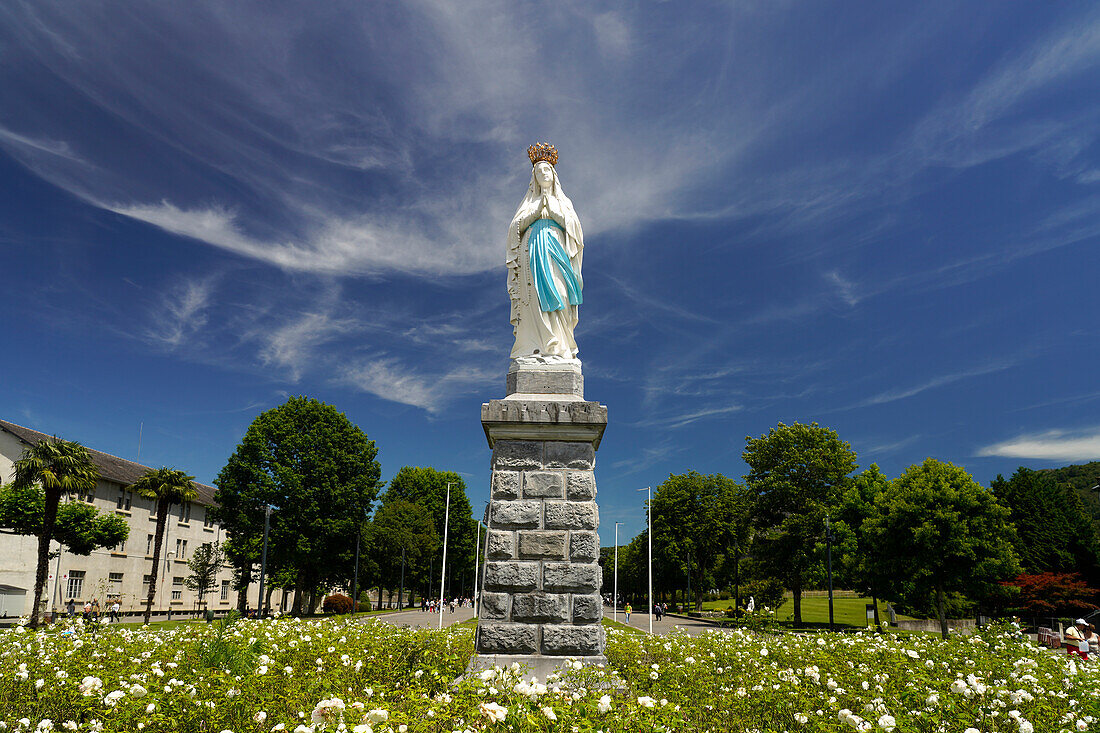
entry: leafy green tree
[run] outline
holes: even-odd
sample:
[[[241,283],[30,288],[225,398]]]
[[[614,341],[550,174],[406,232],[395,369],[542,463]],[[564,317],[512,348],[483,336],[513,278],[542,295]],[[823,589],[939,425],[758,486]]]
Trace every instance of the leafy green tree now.
[[[43,494],[42,522],[38,535],[37,565],[32,609],[29,625],[34,629],[39,625],[41,599],[48,572],[49,546],[54,534],[60,501],[63,494],[74,493],[84,493],[94,488],[99,477],[99,470],[95,465],[87,448],[76,442],[62,440],[54,436],[27,447],[14,463],[12,476],[14,489],[25,490],[37,485],[41,487]]]
[[[944,599],[948,593],[958,593],[974,597],[991,593],[998,581],[1015,577],[1019,572],[1019,564],[1012,546],[1012,528],[1008,523],[1009,511],[999,504],[990,491],[977,484],[963,468],[928,457],[923,464],[911,466],[877,495],[872,513],[865,521],[867,535],[882,568],[883,592],[904,594],[910,587],[917,592],[934,594],[942,635],[946,640],[948,633]]]
[[[97,548],[113,548],[126,540],[129,534],[129,526],[123,518],[113,512],[100,512],[91,505],[81,502],[69,502],[58,506],[52,538],[74,555],[87,556]],[[41,532],[45,509],[45,493],[36,485],[20,489],[9,485],[0,488],[0,529],[17,534],[38,536]]]
[[[1017,531],[1013,543],[1023,569],[1028,574],[1081,572],[1095,582],[1100,580],[1100,546],[1095,529],[1079,495],[1069,486],[1056,483],[1050,471],[1036,471],[1021,467],[1007,481],[999,474],[990,487],[999,502],[1010,511],[1009,519]]]
[[[837,503],[847,484],[848,477],[856,467],[856,455],[847,442],[841,441],[835,430],[797,423],[789,426],[780,424],[759,438],[746,437],[746,448],[742,456],[750,469],[744,480],[755,498],[755,522],[758,532],[755,554],[768,569],[769,574],[780,579],[792,591],[795,623],[802,624],[801,605],[802,591],[821,563],[820,544],[824,538],[826,513]]]
[[[145,624],[149,623],[156,591],[164,533],[171,505],[193,500],[196,494],[193,477],[180,470],[162,467],[158,469],[152,469],[140,477],[128,488],[143,497],[154,501],[156,506],[156,519],[152,567],[144,619]]]
[[[199,603],[203,602],[206,593],[212,591],[217,585],[217,575],[223,559],[223,554],[220,549],[218,543],[203,543],[196,549],[188,563],[191,573],[185,580],[185,584],[189,589],[198,591],[199,597]]]
[[[425,507],[403,499],[394,499],[383,503],[375,513],[369,526],[368,539],[372,561],[378,573],[378,584],[390,589],[399,588],[401,580],[402,556],[404,551],[405,581],[405,597],[402,601],[408,601],[410,589],[427,585],[432,580],[427,577],[432,555],[440,546],[441,539],[437,533],[433,518]]]
[[[306,592],[314,592],[323,582],[346,583],[352,574],[355,536],[379,489],[380,468],[375,444],[337,408],[301,395],[258,416],[215,481],[218,506],[215,516],[228,533],[241,584],[246,587],[254,564],[259,561],[266,504],[275,507],[270,520],[268,573],[294,573],[294,613],[301,614]]]
[[[843,587],[856,590],[872,598],[875,606],[875,626],[881,628],[877,600],[881,582],[879,575],[881,564],[876,554],[876,550],[869,537],[865,521],[872,514],[877,497],[887,489],[888,481],[875,463],[855,477],[848,484],[841,497],[835,514],[834,533],[837,539],[833,556],[838,559],[839,579]]]
[[[406,467],[400,469],[394,477],[382,498],[383,507],[398,501],[404,501],[417,505],[431,517],[438,539],[433,551],[435,571],[440,571],[447,491],[447,484],[451,483],[447,559],[448,568],[446,589],[451,594],[465,588],[468,579],[472,591],[476,527],[464,480],[456,472],[436,470],[430,467]],[[440,579],[429,577],[425,591]],[[424,594],[435,595],[435,590]]]
[[[751,497],[743,486],[721,474],[705,475],[692,471],[686,474],[670,475],[654,492],[652,502],[654,542],[654,552],[674,562],[690,575],[695,610],[701,610],[704,591],[714,585],[713,575],[725,553],[742,553],[747,545],[750,525]]]

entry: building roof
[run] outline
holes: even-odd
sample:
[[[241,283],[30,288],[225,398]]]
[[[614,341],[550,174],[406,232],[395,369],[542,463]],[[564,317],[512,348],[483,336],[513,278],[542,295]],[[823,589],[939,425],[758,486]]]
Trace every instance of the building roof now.
[[[118,483],[124,486],[131,484],[153,468],[90,448],[89,452],[103,479]],[[24,443],[29,445],[51,437],[50,435],[5,421],[0,419],[0,429],[11,434]],[[197,494],[194,502],[205,505],[215,505],[213,487],[193,481]]]

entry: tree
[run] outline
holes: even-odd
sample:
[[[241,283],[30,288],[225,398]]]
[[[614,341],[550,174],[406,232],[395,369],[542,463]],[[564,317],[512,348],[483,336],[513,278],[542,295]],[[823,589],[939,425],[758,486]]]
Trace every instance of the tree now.
[[[220,549],[218,543],[203,543],[196,550],[188,563],[191,573],[185,580],[185,584],[189,589],[198,591],[199,597],[199,604],[203,602],[205,594],[213,590],[217,584],[217,575],[223,559],[223,554]]]
[[[945,610],[945,595],[958,592],[973,597],[989,594],[1000,580],[1016,577],[1020,566],[1012,547],[1012,531],[1008,521],[1009,511],[999,504],[991,492],[981,486],[961,467],[929,458],[923,464],[911,466],[877,495],[872,513],[865,521],[867,534],[882,569],[884,592],[904,593],[907,585],[917,593],[933,594],[942,635],[946,640],[948,632]]]
[[[1051,471],[1035,471],[1021,467],[1006,481],[1000,474],[991,484],[991,490],[1010,513],[1010,520],[1017,531],[1013,543],[1023,569],[1027,574],[1082,572],[1094,580],[1100,580],[1100,548],[1095,529],[1079,495],[1070,486],[1057,484]]]
[[[314,592],[322,582],[344,583],[352,574],[355,535],[379,489],[380,468],[375,444],[337,408],[301,395],[258,416],[215,481],[218,507],[214,515],[227,531],[242,585],[247,587],[253,563],[258,562],[264,523],[264,507],[270,505],[276,508],[270,519],[268,573],[292,573],[295,580],[294,613],[301,614],[306,592]]]
[[[757,438],[747,437],[743,458],[751,469],[744,479],[755,498],[754,512],[758,533],[755,553],[773,575],[781,579],[793,595],[795,624],[801,624],[801,594],[811,574],[821,562],[818,546],[824,537],[826,513],[838,502],[849,475],[856,467],[856,456],[847,442],[841,441],[835,430],[797,423],[789,426],[780,423],[766,435]]]
[[[156,591],[164,532],[171,505],[192,500],[196,495],[193,477],[180,470],[162,467],[147,472],[127,488],[143,497],[155,501],[156,507],[156,519],[152,567],[143,624],[149,624]]]
[[[43,506],[41,527],[38,533],[37,565],[32,610],[29,624],[33,629],[38,626],[42,593],[48,575],[49,546],[52,539],[62,494],[74,492],[81,493],[93,490],[99,477],[99,471],[93,462],[87,448],[77,442],[61,440],[55,436],[43,440],[25,449],[14,463],[12,476],[14,488],[18,490],[26,490],[38,484],[43,492]]]
[[[446,511],[447,484],[451,483],[450,496],[449,525],[447,543],[448,582],[446,587],[454,590],[454,582],[457,578],[460,588],[465,587],[464,579],[469,577],[472,585],[476,526],[467,494],[465,482],[456,472],[440,471],[430,467],[413,467],[405,466],[397,472],[382,498],[383,506],[401,500],[412,503],[422,508],[431,517],[438,540],[432,554],[441,559]],[[429,589],[438,578],[429,578],[427,586]],[[439,571],[439,563],[434,566]]]
[[[1010,586],[1018,589],[1019,593],[1017,604],[1024,613],[1033,616],[1076,615],[1096,610],[1097,591],[1089,587],[1079,573],[1062,573],[1046,572],[1038,574],[1021,574],[1010,581],[1002,581],[1003,585]]]
[[[743,486],[721,474],[705,475],[692,471],[686,474],[670,475],[655,491],[652,499],[654,551],[671,564],[681,567],[689,575],[694,592],[695,610],[701,610],[705,588],[714,587],[713,573],[726,553],[735,554],[744,552],[749,535],[751,498]]]
[[[375,513],[369,526],[366,543],[370,550],[369,554],[379,575],[379,583],[391,588],[399,587],[402,562],[402,552],[404,552],[405,588],[409,589],[429,584],[432,580],[427,577],[430,557],[440,546],[441,539],[437,533],[432,515],[422,506],[403,499],[384,500],[382,505]],[[406,594],[402,602],[409,600]]]
[[[880,564],[875,548],[870,539],[865,521],[872,514],[877,497],[887,488],[888,482],[876,464],[872,464],[869,468],[854,477],[848,484],[841,497],[835,514],[834,533],[837,539],[834,552],[839,561],[840,579],[843,586],[871,597],[875,608],[875,627],[881,628],[878,607],[878,595],[881,584],[879,576]]]

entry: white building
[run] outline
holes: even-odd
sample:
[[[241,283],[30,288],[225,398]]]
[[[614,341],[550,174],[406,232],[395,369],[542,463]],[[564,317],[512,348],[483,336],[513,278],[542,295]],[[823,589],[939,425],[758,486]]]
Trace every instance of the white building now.
[[[155,503],[124,489],[151,468],[88,448],[101,476],[93,493],[67,500],[89,502],[102,512],[112,511],[124,517],[130,528],[129,538],[119,548],[94,550],[88,557],[64,552],[50,563],[50,573],[44,598],[57,611],[62,611],[71,598],[79,605],[96,598],[105,612],[107,599],[119,599],[123,613],[143,613],[152,570],[154,533],[156,524]],[[222,541],[221,528],[210,518],[209,510],[214,504],[214,487],[196,483],[197,500],[172,507],[162,546],[162,559],[154,603],[154,613],[200,610],[198,592],[186,588],[185,579],[192,574],[187,561],[201,544]],[[37,560],[37,537],[0,532],[0,618],[30,614]],[[0,420],[0,483],[11,482],[13,464],[26,448],[49,435]],[[219,612],[234,608],[237,595],[232,589],[232,569],[225,565],[218,574],[216,588],[206,594],[203,606]],[[50,551],[56,551],[60,546],[54,542]]]

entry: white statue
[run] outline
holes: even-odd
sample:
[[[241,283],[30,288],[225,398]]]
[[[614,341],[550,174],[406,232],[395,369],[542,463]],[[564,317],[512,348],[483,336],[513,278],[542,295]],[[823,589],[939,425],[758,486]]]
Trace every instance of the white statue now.
[[[515,341],[510,356],[521,363],[575,360],[578,351],[574,336],[583,285],[581,274],[583,243],[581,226],[570,200],[562,190],[555,167],[558,157],[556,149],[547,143],[536,143],[527,150],[533,166],[530,185],[511,222],[507,245],[508,289],[511,302],[510,321],[514,328]]]

